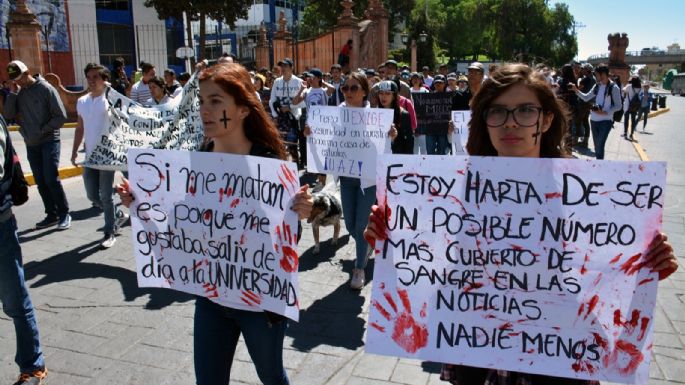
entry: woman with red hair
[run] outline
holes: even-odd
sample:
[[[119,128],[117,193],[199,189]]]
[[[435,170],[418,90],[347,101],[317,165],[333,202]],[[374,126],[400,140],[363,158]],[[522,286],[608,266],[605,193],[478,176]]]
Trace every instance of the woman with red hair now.
[[[280,385],[289,384],[282,358],[283,342],[287,323],[285,317],[269,312],[225,307],[199,296],[196,301],[194,324],[194,354],[196,381],[197,385],[225,385],[229,383],[232,362],[240,335],[244,337],[245,344],[253,361],[260,380],[267,385]],[[206,139],[203,151],[256,156],[286,160],[286,155],[284,144],[273,122],[256,96],[255,89],[247,70],[239,64],[222,64],[204,70],[200,75],[200,113]],[[304,185],[294,198],[292,210],[298,213],[300,220],[309,216],[313,200]],[[133,198],[126,180],[118,188],[123,203],[128,206]]]

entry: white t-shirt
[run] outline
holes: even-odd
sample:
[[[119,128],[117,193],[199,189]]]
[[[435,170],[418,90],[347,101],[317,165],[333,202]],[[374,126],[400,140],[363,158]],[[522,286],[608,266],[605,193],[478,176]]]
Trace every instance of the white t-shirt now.
[[[327,106],[328,96],[326,91],[322,88],[309,88],[304,91],[304,98],[307,109],[308,109],[312,106],[320,105]]]
[[[91,151],[96,147],[100,140],[102,132],[105,128],[108,114],[107,105],[107,101],[104,94],[93,98],[90,94],[86,94],[77,100],[76,108],[78,116],[80,116],[83,122],[85,147],[87,156],[89,156]]]

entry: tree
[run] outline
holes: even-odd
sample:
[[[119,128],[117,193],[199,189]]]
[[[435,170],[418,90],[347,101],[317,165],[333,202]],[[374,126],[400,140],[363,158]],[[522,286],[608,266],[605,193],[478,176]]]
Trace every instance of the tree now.
[[[188,18],[188,22],[200,20],[200,29],[199,44],[200,60],[204,59],[205,43],[205,22],[207,17],[228,24],[230,28],[234,28],[236,21],[247,17],[247,12],[252,4],[252,0],[145,0],[145,6],[155,8],[160,19],[165,19],[169,17],[173,17],[180,20],[185,12]]]

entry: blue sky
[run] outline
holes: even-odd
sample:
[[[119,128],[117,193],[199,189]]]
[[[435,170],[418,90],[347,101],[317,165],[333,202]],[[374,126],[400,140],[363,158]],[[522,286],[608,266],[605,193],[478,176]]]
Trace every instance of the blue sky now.
[[[578,36],[579,59],[584,60],[590,55],[607,53],[607,34],[615,32],[627,32],[629,40],[628,51],[638,51],[643,48],[655,46],[665,50],[666,46],[676,42],[685,50],[685,1],[679,0],[551,0],[551,5],[559,2],[568,4],[570,12],[577,21],[587,26],[577,30]]]

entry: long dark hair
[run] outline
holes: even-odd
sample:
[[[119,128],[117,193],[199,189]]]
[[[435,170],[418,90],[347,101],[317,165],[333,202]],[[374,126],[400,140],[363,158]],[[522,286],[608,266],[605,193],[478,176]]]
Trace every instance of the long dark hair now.
[[[345,77],[343,78],[341,86],[346,84],[349,79],[357,80],[360,84],[365,95],[363,99],[365,101],[367,101],[369,96],[370,90],[368,80],[365,74],[357,71],[353,71]]]
[[[471,120],[469,124],[469,135],[466,147],[470,155],[497,156],[497,152],[492,143],[485,120],[484,113],[490,106],[493,100],[515,84],[522,84],[535,93],[543,109],[543,114],[551,112],[554,116],[550,128],[542,134],[540,150],[540,158],[561,158],[570,156],[563,139],[567,132],[568,126],[565,107],[557,98],[545,78],[525,64],[507,64],[500,67],[485,80],[480,89],[473,97],[471,104]]]
[[[199,75],[200,87],[202,82],[211,80],[223,90],[234,98],[236,105],[247,107],[250,111],[244,122],[244,134],[250,142],[258,144],[272,151],[281,159],[286,160],[286,154],[283,141],[273,121],[266,112],[261,102],[257,99],[256,92],[248,71],[242,65],[235,63],[227,63],[216,65],[205,70]]]

